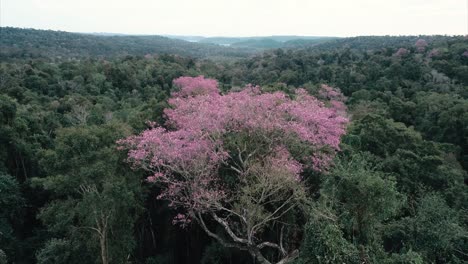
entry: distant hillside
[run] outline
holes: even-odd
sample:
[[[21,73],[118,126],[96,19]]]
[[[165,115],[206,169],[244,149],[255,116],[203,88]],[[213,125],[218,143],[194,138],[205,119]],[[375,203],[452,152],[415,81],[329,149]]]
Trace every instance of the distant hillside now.
[[[199,42],[202,43],[208,43],[222,45],[231,45],[235,43],[241,42],[253,39],[255,38],[243,37],[205,37],[207,38],[200,39]]]
[[[293,39],[285,41],[278,41],[282,38],[261,38],[259,39],[250,39],[245,41],[233,43],[230,47],[242,48],[249,49],[275,49],[279,48],[286,49],[292,49],[310,47],[320,44],[328,42],[331,40],[335,40],[337,38],[320,38],[298,39]]]
[[[239,48],[252,49],[256,50],[261,49],[288,48],[304,47],[331,40],[338,39],[335,37],[303,36],[298,36],[294,35],[288,36],[273,36],[251,37],[212,37],[190,36],[177,36],[167,35],[171,38],[185,40],[194,42],[214,44]]]
[[[244,41],[238,42],[231,44],[231,47],[256,48],[261,49],[266,49],[279,48],[283,47],[284,43],[270,38],[264,38],[262,39],[251,39]]]
[[[201,58],[222,56],[225,57],[245,57],[250,53],[245,49],[234,49],[213,44],[201,43],[196,43],[159,36],[141,36],[90,34],[72,33],[60,31],[25,29],[6,27],[0,27],[0,59],[39,58],[55,59],[60,58],[101,57],[107,57],[131,55],[162,54],[174,54]]]
[[[319,37],[321,38],[317,38],[313,39],[314,38],[306,39],[294,39],[284,42],[283,47],[284,48],[304,48],[318,45],[323,43],[327,43],[335,40],[339,40],[341,38],[331,37]]]
[[[320,43],[312,48],[316,51],[329,51],[346,48],[352,50],[360,51],[375,50],[380,50],[384,49],[389,50],[393,48],[407,47],[414,47],[417,40],[421,38],[431,44],[438,45],[442,45],[448,41],[457,40],[464,37],[460,36],[451,37],[439,35],[433,35],[429,36],[423,35],[418,36],[362,36],[346,38],[332,39],[324,43]],[[464,40],[468,40],[466,36]]]

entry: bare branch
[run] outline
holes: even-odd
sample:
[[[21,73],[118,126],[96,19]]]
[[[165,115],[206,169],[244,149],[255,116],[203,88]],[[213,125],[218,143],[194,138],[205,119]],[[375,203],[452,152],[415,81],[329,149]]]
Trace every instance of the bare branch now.
[[[234,244],[227,242],[219,236],[209,230],[206,225],[200,213],[198,213],[195,217],[202,227],[205,232],[211,237],[215,239],[221,244],[226,247],[237,248],[243,250],[247,250],[247,248],[239,245]]]
[[[225,230],[229,235],[235,242],[241,243],[249,245],[249,240],[242,238],[238,237],[232,230],[229,226],[228,223],[219,217],[214,213],[211,214],[216,221],[223,226]]]
[[[270,242],[266,241],[268,242],[263,242],[258,245],[257,246],[258,249],[262,249],[266,247],[274,248],[280,250],[283,255],[285,255],[281,250],[280,246],[278,244]]]
[[[237,216],[246,224],[247,224],[247,220],[246,217],[238,213],[223,206],[219,205],[218,206],[219,209],[230,213]]]
[[[275,215],[293,199],[294,195],[292,195],[272,213],[269,216],[265,217],[265,219],[259,223],[253,226],[250,232],[253,233],[257,230],[261,228],[261,226],[262,226],[268,222],[279,218],[281,217],[290,210],[296,206],[297,205],[293,203],[292,205],[280,214],[276,216]]]

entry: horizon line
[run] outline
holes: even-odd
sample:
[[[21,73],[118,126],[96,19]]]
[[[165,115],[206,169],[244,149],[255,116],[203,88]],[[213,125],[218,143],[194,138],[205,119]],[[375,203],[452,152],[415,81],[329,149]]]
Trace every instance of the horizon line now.
[[[8,25],[10,26],[0,26],[0,28],[6,28],[27,29],[47,31],[64,32],[68,33],[96,35],[101,34],[105,34],[117,36],[161,36],[166,37],[170,36],[177,37],[191,37],[214,38],[253,38],[282,37],[306,37],[329,38],[342,38],[365,37],[395,37],[428,36],[445,36],[454,37],[459,36],[464,37],[468,37],[468,34],[444,34],[440,33],[434,34],[418,34],[410,35],[406,34],[398,35],[387,34],[361,35],[337,36],[327,35],[309,35],[293,34],[289,35],[285,34],[271,35],[247,35],[243,36],[235,35],[206,35],[196,34],[192,35],[190,34],[168,33],[128,33],[114,32],[96,31],[92,32],[68,31],[59,29],[43,28],[26,27],[14,26]]]

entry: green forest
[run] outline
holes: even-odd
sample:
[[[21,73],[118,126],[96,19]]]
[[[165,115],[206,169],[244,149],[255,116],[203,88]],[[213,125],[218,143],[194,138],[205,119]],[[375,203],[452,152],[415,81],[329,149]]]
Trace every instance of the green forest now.
[[[279,49],[262,49],[269,41],[254,41],[262,50],[243,45],[229,47],[204,43],[194,43],[157,36],[107,36],[2,27],[0,31],[0,264],[13,263],[63,264],[102,263],[182,264],[257,263],[331,263],[413,263],[468,263],[468,38],[464,36],[397,36],[336,38],[298,42]],[[164,199],[181,189],[167,189],[169,180],[151,181],[155,174],[144,161],[128,162],[132,152],[118,143],[127,137],[132,145],[140,134],[160,126],[168,130],[185,125],[174,123],[183,102],[191,102],[206,95],[182,97],[182,80],[182,76],[199,78],[209,89],[216,79],[220,94],[215,94],[212,104],[228,102],[231,106],[209,115],[215,122],[217,112],[237,119],[235,100],[264,100],[276,96],[292,109],[302,102],[313,104],[322,114],[338,95],[346,108],[346,125],[335,149],[312,147],[285,132],[249,135],[243,130],[222,130],[225,155],[242,164],[238,168],[227,162],[213,168],[222,180],[227,193],[243,193],[235,200],[223,203],[224,212],[209,218],[211,209],[219,205],[218,200],[200,209],[194,203],[189,206],[199,214],[186,214],[187,205],[176,207],[174,203],[191,201]],[[239,147],[244,146],[255,157],[261,155],[262,148],[274,141],[286,145],[292,157],[305,165],[307,156],[323,151],[319,161],[330,165],[325,169],[304,168],[300,173],[301,181],[283,181],[280,175],[289,169],[280,157],[249,166]],[[264,226],[251,234],[255,243],[242,239],[240,222],[233,217],[249,210],[254,211],[253,219]],[[261,208],[254,201],[262,183],[275,189]],[[267,175],[269,182],[261,182],[262,176],[239,180],[231,175],[247,166],[252,175]],[[207,116],[190,115],[186,120],[197,127]],[[295,202],[292,206],[269,222],[263,220],[284,209],[282,205]],[[169,132],[160,133],[161,146],[171,140]],[[220,193],[213,193],[199,199],[205,202]],[[176,168],[171,168],[180,177],[186,175]],[[323,97],[323,88],[334,95]],[[250,119],[258,117],[241,111]],[[321,96],[328,101],[316,103]],[[310,95],[301,95],[298,88]]]

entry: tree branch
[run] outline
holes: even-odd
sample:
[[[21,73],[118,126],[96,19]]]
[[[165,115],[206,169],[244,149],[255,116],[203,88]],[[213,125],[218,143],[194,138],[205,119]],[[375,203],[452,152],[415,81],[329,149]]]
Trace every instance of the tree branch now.
[[[289,255],[282,259],[278,262],[275,264],[284,264],[289,262],[293,260],[299,256],[299,250],[295,249],[297,250],[295,250],[289,254]]]
[[[226,247],[237,248],[243,250],[248,250],[245,247],[227,242],[221,238],[221,237],[210,231],[207,227],[200,213],[198,213],[195,218],[196,218],[202,227],[205,232],[211,237],[215,239],[224,246]]]
[[[219,217],[213,212],[211,215],[212,215],[216,222],[217,222],[223,226],[225,230],[232,239],[236,242],[245,244],[250,245],[249,240],[238,237],[231,229],[226,221],[225,221]]]

